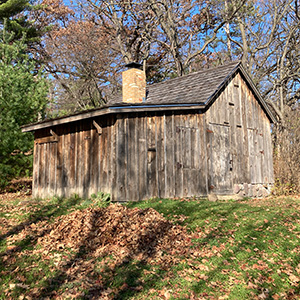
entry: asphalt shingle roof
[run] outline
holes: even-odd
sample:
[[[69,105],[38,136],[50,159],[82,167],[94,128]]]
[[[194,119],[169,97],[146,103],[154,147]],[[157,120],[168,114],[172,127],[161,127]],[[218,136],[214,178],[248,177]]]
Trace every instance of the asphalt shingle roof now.
[[[201,103],[205,103],[218,89],[234,71],[239,66],[240,62],[234,62],[225,65],[192,73],[184,76],[172,79],[159,83],[147,86],[146,100],[139,105],[151,104],[155,105],[164,104],[180,104]],[[121,96],[118,96],[107,103],[108,106],[118,104],[123,105]]]
[[[200,105],[204,107],[216,98],[217,94],[226,84],[230,80],[232,75],[238,70],[242,72],[257,97],[258,100],[272,122],[276,122],[275,118],[256,88],[253,84],[251,79],[244,70],[240,62],[233,62],[221,66],[196,72],[159,83],[147,86],[146,98],[144,102],[140,103],[123,103],[121,93],[109,101],[105,106],[87,111],[80,112],[75,114],[50,120],[46,120],[32,124],[25,125],[22,129],[23,132],[32,131],[43,128],[94,117],[111,113],[130,112],[134,109],[142,111],[144,109],[155,109],[160,106],[171,109],[175,107],[178,109],[182,109]]]

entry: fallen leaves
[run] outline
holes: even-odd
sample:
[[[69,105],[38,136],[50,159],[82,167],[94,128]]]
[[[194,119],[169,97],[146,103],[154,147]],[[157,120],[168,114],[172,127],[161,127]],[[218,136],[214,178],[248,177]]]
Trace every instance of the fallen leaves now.
[[[298,276],[293,275],[295,274],[290,274],[289,276],[289,280],[294,284],[298,284],[300,281],[300,277]]]
[[[58,206],[63,207],[64,203],[52,201],[50,205],[42,201],[38,203],[33,201],[29,203],[15,201],[11,203],[4,203],[0,209],[4,221],[0,226],[4,226],[7,233],[1,259],[5,269],[1,270],[1,276],[12,278],[1,291],[8,300],[16,294],[27,299],[47,298],[51,299],[82,298],[101,299],[126,298],[145,299],[225,299],[242,291],[251,299],[295,299],[300,281],[300,265],[297,259],[300,249],[297,238],[300,226],[299,216],[291,213],[281,213],[271,207],[267,215],[260,209],[248,208],[252,205],[264,207],[265,203],[254,200],[254,205],[250,200],[246,208],[239,204],[221,204],[207,208],[203,218],[193,208],[193,219],[187,211],[178,209],[174,215],[163,207],[159,206],[168,218],[151,208],[146,209],[130,208],[117,204],[113,204],[106,208],[91,207],[83,210],[77,210],[59,217],[44,218],[42,211],[48,213],[46,207],[60,213]],[[191,220],[196,220],[193,233],[178,223],[191,224]],[[236,206],[234,213],[229,209],[232,205]],[[199,212],[203,203],[199,201]],[[186,201],[187,206],[194,203]],[[28,281],[27,274],[33,278]]]
[[[191,244],[191,239],[193,235],[188,233],[185,227],[177,225],[166,219],[155,210],[151,208],[145,209],[130,209],[119,204],[112,204],[106,208],[90,208],[83,210],[77,211],[65,216],[58,217],[53,224],[49,224],[43,227],[43,231],[50,232],[38,239],[38,244],[48,249],[49,251],[54,250],[58,251],[65,248],[69,248],[75,251],[79,251],[82,247],[87,251],[98,257],[108,254],[114,254],[118,259],[122,259],[126,257],[134,257],[139,259],[153,260],[167,262],[162,258],[168,254],[175,253],[183,255],[188,254]]]

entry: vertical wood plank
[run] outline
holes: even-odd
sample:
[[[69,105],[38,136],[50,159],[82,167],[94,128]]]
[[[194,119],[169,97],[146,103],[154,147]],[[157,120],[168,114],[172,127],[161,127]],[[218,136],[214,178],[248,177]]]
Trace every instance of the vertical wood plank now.
[[[98,142],[99,136],[96,130],[96,129],[93,128],[91,131],[91,155],[92,159],[91,164],[91,185],[90,194],[97,194],[98,190],[97,188],[98,166]]]
[[[39,168],[39,146],[35,141],[34,146],[33,163],[33,180],[32,185],[33,197],[38,197],[38,186]]]
[[[234,90],[233,82],[231,82],[227,87],[228,91],[229,101],[235,105],[229,105],[229,109],[230,119],[229,124],[230,122],[230,128],[229,132],[230,136],[229,140],[230,154],[229,152],[230,157],[232,169],[231,174],[233,182],[233,183],[237,183],[238,181],[238,169],[237,150],[237,146],[236,133],[237,129],[236,124],[236,114],[235,101],[234,97],[233,88]]]
[[[260,131],[257,130],[256,133],[256,145],[257,169],[257,183],[262,183],[262,157],[261,148],[262,136],[260,135]]]
[[[112,168],[111,185],[110,190],[111,200],[113,201],[117,201],[116,196],[117,176],[117,162],[116,143],[116,134],[117,128],[116,130],[117,125],[117,121],[115,117],[115,115],[112,122],[112,147],[111,152],[112,150],[111,160]]]
[[[235,77],[231,83],[229,84],[232,85],[233,99],[233,100],[235,107],[235,112],[236,124],[237,126],[241,126],[242,124],[241,110],[240,89],[240,84],[237,76],[235,76]]]
[[[75,182],[75,176],[76,170],[75,172],[76,164],[76,145],[75,134],[74,132],[70,132],[69,137],[69,145],[67,150],[69,150],[69,186],[68,188],[70,192],[69,193],[69,194],[73,195],[72,194],[76,193]]]
[[[157,197],[157,185],[156,170],[157,166],[156,159],[157,155],[156,132],[156,124],[155,115],[150,115],[149,113],[147,120],[147,163],[148,161],[147,168],[147,183],[148,181],[147,190],[147,194],[149,198],[153,197]]]
[[[254,182],[257,183],[259,182],[260,167],[259,158],[258,139],[258,134],[257,111],[254,99],[252,94],[250,94],[250,96],[252,108],[253,128],[254,128],[253,135],[253,145],[254,163],[253,167],[254,173],[253,172],[254,177]]]
[[[86,197],[88,196],[88,192],[89,170],[88,166],[89,160],[88,154],[89,150],[89,139],[90,137],[88,132],[85,120],[83,120],[82,125],[82,132],[83,134],[82,139],[83,137],[82,144],[82,160],[83,168],[82,166],[83,173],[82,171],[83,190],[83,196]]]
[[[72,159],[74,154],[71,143],[71,137],[70,128],[69,125],[65,134],[65,148],[64,152],[65,158],[65,193],[67,197],[70,197],[72,195],[73,191],[73,187],[71,181],[71,172],[73,169],[72,165],[73,163]]]
[[[200,156],[201,151],[200,146],[199,129],[197,119],[198,114],[196,113],[190,115],[190,141],[191,145],[190,150],[190,156],[191,154],[190,161],[191,165],[190,166],[190,172],[189,176],[190,180],[189,196],[193,196],[198,195],[198,186],[200,179],[200,170],[199,166]]]
[[[245,164],[244,158],[243,139],[242,118],[242,113],[241,92],[241,88],[238,76],[235,76],[232,83],[233,87],[233,94],[235,106],[236,129],[236,165],[236,176],[234,184],[235,183],[244,183],[243,169],[245,168],[244,164]]]
[[[254,144],[253,129],[247,129],[248,133],[248,139],[249,157],[249,165],[250,181],[251,183],[255,183],[255,179],[254,172],[255,174],[254,167],[255,162],[254,151]]]
[[[117,150],[117,180],[116,195],[116,199],[119,201],[124,201],[126,200],[126,196],[125,175],[126,170],[125,159],[125,131],[124,120],[123,115],[118,115],[117,130],[117,142],[116,146]]]
[[[38,147],[39,156],[38,154],[39,159],[38,161],[39,167],[38,166],[39,171],[38,174],[37,187],[37,191],[38,197],[43,197],[42,191],[43,186],[43,182],[44,176],[43,177],[44,172],[43,167],[43,160],[44,156],[43,153],[43,144],[39,144]]]
[[[248,99],[247,99],[245,91],[244,86],[242,83],[242,80],[239,74],[238,76],[238,83],[240,87],[240,92],[242,116],[242,127],[243,141],[242,139],[243,151],[244,155],[242,160],[244,164],[242,168],[243,180],[244,183],[250,183],[251,181],[250,177],[249,160],[249,151],[248,140],[247,119],[247,113],[248,115],[247,107],[247,103]]]
[[[82,123],[80,122],[78,123],[77,142],[77,168],[76,185],[78,193],[81,196],[83,196],[83,179],[82,181],[83,175],[83,146],[84,144],[82,128]]]
[[[67,162],[68,156],[66,149],[66,135],[65,130],[64,128],[62,135],[62,149],[61,154],[62,152],[62,171],[61,178],[62,196],[64,197],[69,196],[66,194],[68,181],[67,172],[67,166],[68,168]]]
[[[107,119],[107,128],[106,126],[107,132],[107,140],[106,147],[107,145],[106,154],[106,172],[107,176],[106,183],[106,190],[104,190],[108,193],[110,193],[111,187],[111,153],[112,133],[112,118],[110,115]]]
[[[105,122],[105,124],[102,131],[101,138],[101,166],[100,164],[101,170],[100,169],[101,174],[100,175],[102,183],[101,186],[102,186],[102,190],[103,192],[107,192],[107,125]]]
[[[235,118],[235,128],[230,129],[235,132],[235,154],[234,179],[233,183],[243,183],[243,171],[244,165],[243,167],[244,162],[243,157],[243,142],[242,119],[242,114],[241,101],[240,92],[241,88],[240,83],[238,79],[238,76],[235,76],[230,84],[231,84],[232,88],[234,108]]]
[[[125,178],[124,176],[125,182],[125,190],[126,190],[125,194],[126,196],[124,200],[129,200],[130,198],[128,184],[128,174],[129,170],[128,159],[129,154],[128,151],[128,137],[129,125],[128,114],[124,115],[124,136],[125,140],[124,142],[125,152],[124,156]]]
[[[62,137],[59,130],[55,133],[59,134],[59,139],[57,144],[56,159],[56,194],[57,196],[61,196],[61,174],[62,164],[61,149]]]
[[[183,177],[183,171],[182,150],[182,134],[183,136],[182,129],[182,123],[181,125],[182,120],[182,116],[177,114],[174,116],[175,132],[175,137],[176,135],[175,144],[175,170],[176,168],[175,175],[175,183],[176,181],[175,188],[175,194],[179,197],[183,197],[183,185],[182,181]]]
[[[210,114],[209,113],[210,119],[210,121],[208,122],[213,123],[217,123],[216,112],[216,102],[215,102],[210,106],[209,110]]]
[[[56,173],[57,167],[56,163],[57,151],[57,143],[51,143],[50,146],[50,195],[55,195],[56,193]]]
[[[165,186],[164,165],[164,116],[160,115],[156,115],[156,144],[157,152],[156,150],[157,166],[157,187],[158,191],[157,192],[157,196],[161,198],[165,196]]]
[[[78,195],[77,182],[77,174],[78,170],[77,169],[78,167],[77,163],[78,151],[77,147],[78,143],[77,141],[78,129],[78,123],[75,123],[74,130],[73,135],[74,133],[73,139],[74,145],[73,143],[74,150],[73,148],[74,154],[74,160],[73,164],[74,166],[74,170],[73,179],[74,185],[73,190],[74,188],[74,194]]]
[[[189,197],[191,192],[191,182],[190,178],[191,172],[191,146],[192,148],[191,141],[191,129],[190,120],[191,116],[190,114],[186,114],[183,118],[184,124],[183,122],[182,135],[182,142],[181,140],[182,148],[182,152],[181,154],[183,158],[183,169],[182,176],[183,174],[182,181],[182,188],[183,196],[185,197]]]
[[[209,130],[210,130],[207,118],[206,117],[206,113],[203,118],[203,129],[204,131],[203,140],[205,147],[204,146],[205,154],[204,152],[205,158],[205,175],[206,183],[205,181],[206,187],[205,185],[207,195],[210,193],[211,189],[210,190],[211,181],[210,162],[211,164],[210,153],[210,143],[211,145]]]
[[[139,126],[138,128],[139,123],[139,119],[138,115],[135,115],[134,123],[135,139],[135,179],[136,177],[135,184],[136,196],[136,200],[140,200],[139,187],[140,183],[139,185],[140,178],[139,175],[139,171],[141,163],[140,161],[139,144]]]
[[[87,145],[87,171],[88,169],[87,176],[87,182],[86,193],[87,197],[90,197],[93,192],[92,193],[93,183],[93,176],[92,178],[93,172],[93,168],[94,158],[92,154],[93,148],[93,136],[92,138],[93,132],[93,125],[91,120],[86,120],[86,126],[87,126],[86,130],[88,134]]]
[[[84,190],[85,178],[85,171],[86,173],[85,167],[86,169],[85,162],[86,161],[85,154],[86,142],[85,138],[85,134],[82,120],[80,123],[80,155],[79,159],[80,169],[79,183],[80,191],[80,196],[84,197],[85,189]]]
[[[50,160],[50,143],[46,143],[44,144],[45,146],[45,191],[44,196],[48,197],[50,194],[50,167],[51,169]]]
[[[236,127],[236,149],[237,153],[236,158],[236,176],[235,183],[244,183],[243,173],[243,169],[246,168],[244,159],[243,139],[243,135],[242,128],[240,127]]]
[[[98,191],[104,191],[103,188],[103,163],[102,159],[103,153],[103,131],[102,129],[102,134],[99,136],[98,141],[98,179],[97,183]]]
[[[46,178],[47,170],[46,153],[46,144],[42,144],[41,146],[42,150],[42,156],[41,154],[42,162],[42,170],[41,187],[41,193],[43,196],[41,197],[46,197]]]
[[[136,118],[131,116],[128,120],[128,168],[127,175],[128,179],[127,194],[127,200],[129,201],[138,200],[138,196],[137,167],[137,160],[136,145],[137,139],[135,127]]]
[[[138,172],[139,183],[138,181],[139,187],[138,186],[139,193],[139,199],[146,199],[147,197],[147,183],[148,185],[147,178],[147,155],[146,134],[146,123],[147,119],[145,116],[141,116],[137,118],[138,124],[137,126],[138,130],[138,144],[139,148],[138,153],[138,163],[139,167]]]
[[[111,177],[110,188],[111,200],[114,201],[115,201],[115,193],[117,181],[116,183],[117,166],[116,147],[116,135],[117,121],[115,116],[112,116],[112,131],[111,150]]]
[[[267,168],[267,162],[265,161],[264,148],[265,150],[264,133],[264,114],[260,107],[259,108],[260,125],[259,134],[259,147],[261,167],[261,175],[260,179],[261,183],[264,183],[264,179]]]
[[[170,116],[169,114],[164,114],[163,119],[163,126],[164,130],[163,131],[163,156],[164,174],[164,197],[169,197],[169,186],[167,168],[167,129],[168,131],[167,124],[167,119],[171,117]]]
[[[270,123],[268,119],[267,121],[268,122],[267,125],[266,138],[268,147],[268,151],[269,157],[268,155],[269,167],[269,175],[268,173],[269,179],[269,183],[274,184],[274,177],[273,160],[273,149],[271,133]]]
[[[206,138],[207,134],[206,129],[206,124],[205,115],[201,113],[200,112],[197,116],[197,121],[199,129],[198,133],[199,137],[199,147],[201,150],[200,154],[199,171],[199,177],[197,191],[198,191],[198,195],[207,195],[208,191],[208,181],[207,154],[207,143]]]
[[[221,98],[222,107],[221,109],[223,112],[224,117],[223,124],[228,125],[229,125],[229,113],[228,104],[228,100],[225,94],[227,92],[223,91],[220,96],[221,97],[220,100]],[[222,120],[221,121],[222,123]]]
[[[165,117],[165,137],[164,141],[165,147],[165,166],[166,170],[165,175],[165,180],[166,184],[165,191],[165,196],[168,197],[174,197],[174,164],[174,143],[175,145],[174,137],[173,122],[174,118],[174,114],[172,111],[172,114]]]
[[[39,197],[43,197],[43,188],[44,170],[43,171],[44,166],[43,161],[44,157],[43,144],[39,144],[39,168],[38,185],[38,193]]]
[[[258,147],[257,151],[258,159],[258,167],[259,171],[258,176],[258,183],[263,183],[263,139],[262,128],[261,120],[259,120],[259,127],[257,131],[257,139]]]
[[[211,110],[209,107],[208,109],[205,113],[206,120],[207,124],[211,122]]]

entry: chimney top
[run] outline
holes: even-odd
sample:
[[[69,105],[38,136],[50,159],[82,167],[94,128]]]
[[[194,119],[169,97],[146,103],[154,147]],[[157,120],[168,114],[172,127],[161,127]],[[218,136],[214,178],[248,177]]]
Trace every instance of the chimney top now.
[[[134,68],[142,70],[142,64],[136,62],[132,62],[125,65],[125,68],[126,66],[129,70],[130,69]]]
[[[146,95],[146,78],[145,73],[141,67],[142,67],[142,65],[135,62],[132,62],[126,65],[128,69],[122,72],[122,84],[123,102],[130,103],[140,103],[144,101],[145,101]]]

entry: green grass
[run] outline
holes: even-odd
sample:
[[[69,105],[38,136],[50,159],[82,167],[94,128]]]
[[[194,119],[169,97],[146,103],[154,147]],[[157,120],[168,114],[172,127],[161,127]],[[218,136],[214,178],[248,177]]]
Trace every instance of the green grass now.
[[[44,254],[45,249],[38,244],[38,236],[32,235],[19,238],[23,229],[29,226],[38,226],[44,222],[52,222],[58,216],[91,206],[103,205],[96,196],[89,200],[73,197],[69,199],[54,198],[47,200],[34,200],[23,203],[22,199],[0,203],[0,218],[3,222],[0,243],[0,299],[36,298],[81,299],[108,297],[110,299],[238,299],[300,299],[300,198],[270,198],[266,200],[255,200],[211,202],[204,200],[187,200],[153,199],[125,204],[130,208],[153,208],[170,220],[187,227],[194,235],[192,250],[188,256],[178,255],[176,263],[166,267],[153,263],[132,259],[116,264],[113,256],[95,257],[84,249],[74,253],[68,249]]]

